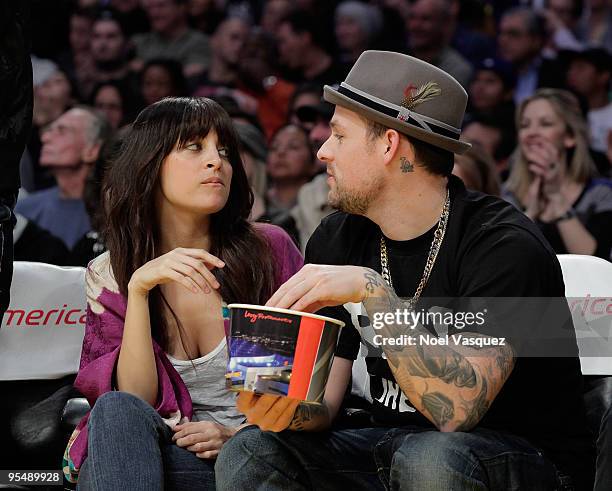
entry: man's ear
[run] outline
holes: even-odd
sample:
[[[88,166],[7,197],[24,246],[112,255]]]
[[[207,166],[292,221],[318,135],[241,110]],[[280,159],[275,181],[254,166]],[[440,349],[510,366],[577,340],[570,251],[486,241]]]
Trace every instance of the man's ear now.
[[[401,139],[399,132],[393,129],[387,129],[381,140],[384,161],[385,165],[388,165],[399,157],[398,152],[400,147]]]
[[[101,141],[96,143],[90,144],[85,145],[81,153],[81,159],[83,162],[88,164],[93,163],[97,160],[102,145]]]

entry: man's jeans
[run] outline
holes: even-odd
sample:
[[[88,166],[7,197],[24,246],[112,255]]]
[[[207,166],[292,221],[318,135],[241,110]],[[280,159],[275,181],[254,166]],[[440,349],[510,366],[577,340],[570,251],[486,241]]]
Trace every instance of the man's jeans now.
[[[419,491],[434,490],[529,490],[565,489],[554,466],[524,439],[484,429],[478,429],[471,432],[444,433],[415,427],[350,429],[319,433],[285,431],[281,433],[261,432],[257,427],[247,427],[239,432],[224,445],[215,465],[218,490],[291,490],[295,489],[338,490],[410,489]]]
[[[88,456],[81,469],[77,489],[82,490],[127,490],[131,491],[176,490],[186,491],[195,490],[215,490],[214,461],[199,458],[192,452],[177,446],[172,441],[173,433],[154,409],[146,402],[130,394],[122,392],[110,392],[103,395],[96,401],[88,422]]]
[[[13,270],[13,229],[15,222],[15,217],[12,211],[16,201],[16,193],[9,193],[7,194],[0,194],[0,321],[9,304],[10,298],[10,288]]]

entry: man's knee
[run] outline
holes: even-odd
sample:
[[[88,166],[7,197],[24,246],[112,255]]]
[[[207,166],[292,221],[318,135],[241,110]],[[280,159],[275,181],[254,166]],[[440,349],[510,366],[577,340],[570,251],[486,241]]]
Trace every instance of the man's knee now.
[[[254,455],[261,456],[261,449],[267,446],[266,451],[270,451],[273,445],[268,436],[257,427],[253,426],[245,428],[237,433],[224,444],[217,458],[215,466],[215,471],[224,475],[231,475],[240,469],[238,467],[243,465]]]
[[[427,431],[408,435],[395,451],[391,462],[390,477],[392,489],[403,489],[407,482],[412,486],[418,483],[422,489],[442,489],[453,488],[452,483],[457,481],[460,476],[477,477],[478,460],[466,442],[463,433],[446,433],[435,431]]]
[[[276,439],[275,435],[263,432],[255,426],[250,426],[238,432],[224,444],[215,464],[215,473],[218,490],[229,490],[242,489],[244,485],[253,488],[252,483],[262,482],[270,471],[268,466],[263,463],[275,466],[276,460],[286,458]]]

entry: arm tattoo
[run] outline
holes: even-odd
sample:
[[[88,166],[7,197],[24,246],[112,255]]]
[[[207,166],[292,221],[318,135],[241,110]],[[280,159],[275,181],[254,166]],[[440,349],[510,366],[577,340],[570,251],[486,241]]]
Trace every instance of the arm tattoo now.
[[[461,405],[466,414],[465,420],[457,427],[457,431],[468,431],[477,425],[478,423],[487,411],[489,407],[488,394],[488,384],[486,379],[482,377],[480,391],[474,400],[468,401],[464,399]]]
[[[510,344],[500,348],[470,346],[465,349],[453,349],[447,346],[432,346],[419,343],[413,346],[385,345],[384,350],[390,367],[398,383],[408,397],[415,397],[414,401],[420,400],[422,409],[439,429],[445,428],[454,431],[466,431],[475,427],[486,413],[512,371],[515,363],[514,351]],[[384,291],[381,295],[363,300],[370,319],[377,312],[394,312],[407,307],[392,289],[383,284]],[[394,323],[383,323],[379,334],[388,337],[396,337],[406,333],[406,326]],[[432,334],[420,324],[411,329],[411,335]],[[436,380],[436,389],[432,391],[428,390],[428,382]],[[448,384],[446,388],[441,388],[440,383]]]
[[[364,278],[366,279],[366,283],[365,287],[369,294],[373,294],[376,288],[381,286],[380,278],[377,273],[367,268],[364,268],[365,272],[364,273]]]
[[[424,393],[421,400],[423,408],[429,412],[435,425],[439,428],[451,421],[454,417],[454,405],[452,400],[439,392]]]
[[[417,345],[416,348],[415,356],[407,356],[404,365],[409,373],[414,376],[426,378],[436,378],[440,379],[446,383],[451,383],[460,388],[464,387],[468,388],[472,388],[476,386],[476,375],[473,367],[462,355],[452,350],[441,350],[436,347],[429,347],[429,349],[421,345]]]
[[[298,431],[302,431],[306,429],[307,424],[314,420],[319,418],[327,413],[327,409],[325,405],[300,403],[297,408],[289,428],[290,429]]]

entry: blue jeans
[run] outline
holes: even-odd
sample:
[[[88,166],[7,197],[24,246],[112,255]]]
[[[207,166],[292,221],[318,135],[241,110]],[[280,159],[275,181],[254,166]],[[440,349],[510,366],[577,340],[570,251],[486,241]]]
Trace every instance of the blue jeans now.
[[[444,433],[417,427],[352,429],[315,433],[285,431],[281,433],[263,432],[255,427],[247,427],[239,432],[225,444],[216,462],[217,489],[221,491],[252,489],[267,490],[368,490],[381,489],[426,491],[431,490],[507,490],[536,490],[565,489],[553,464],[522,438],[484,429],[477,429],[471,432]]]
[[[214,461],[199,458],[193,453],[176,445],[172,440],[173,433],[156,411],[146,402],[133,395],[122,392],[110,392],[103,395],[96,401],[88,422],[88,455],[80,471],[77,490],[127,490],[131,491],[176,490],[186,491],[193,490],[215,490]]]

